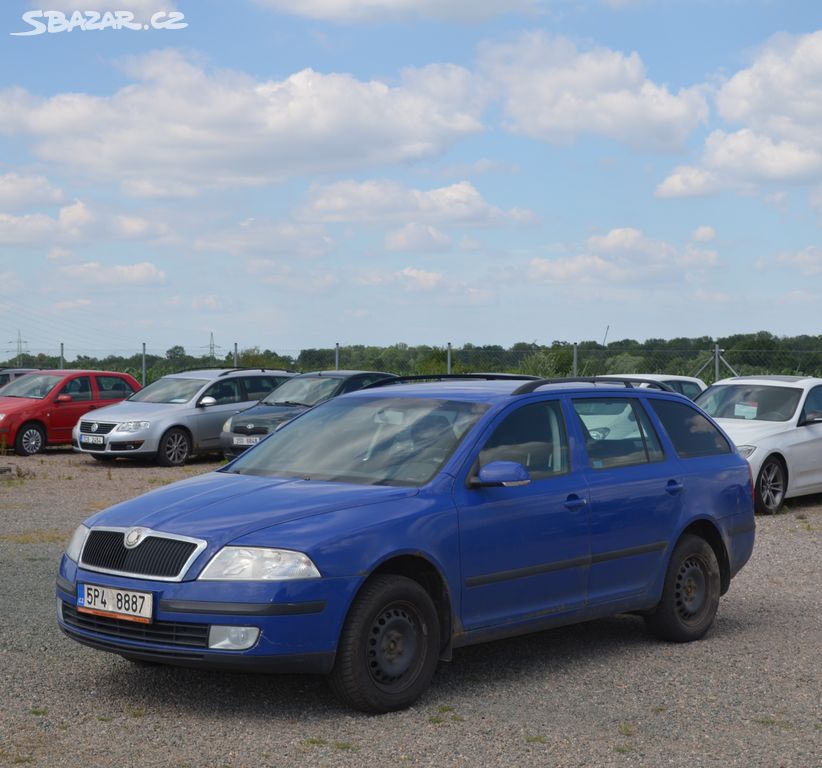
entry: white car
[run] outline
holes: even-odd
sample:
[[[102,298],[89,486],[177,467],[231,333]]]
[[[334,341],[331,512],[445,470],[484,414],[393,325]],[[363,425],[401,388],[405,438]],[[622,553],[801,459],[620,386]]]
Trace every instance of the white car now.
[[[696,377],[668,374],[626,374],[622,375],[614,374],[608,374],[601,378],[630,379],[644,379],[663,383],[667,385],[677,392],[683,394],[691,400],[695,400],[700,393],[706,389],[706,384],[700,379]]]
[[[740,454],[749,461],[754,479],[757,512],[774,514],[780,510],[785,499],[802,495],[822,492],[822,378],[791,376],[751,376],[721,379],[696,398],[697,404],[716,420],[736,444]]]

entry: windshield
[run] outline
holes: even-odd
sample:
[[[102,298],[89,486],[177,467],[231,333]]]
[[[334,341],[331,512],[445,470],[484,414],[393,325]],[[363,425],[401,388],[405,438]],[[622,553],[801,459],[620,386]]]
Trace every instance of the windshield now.
[[[331,397],[342,380],[337,377],[306,376],[291,378],[278,387],[261,402],[270,405],[299,405],[312,406]]]
[[[795,388],[763,385],[737,384],[712,386],[698,396],[696,402],[712,417],[730,419],[771,421],[776,422],[789,420],[795,412],[803,390]]]
[[[140,402],[172,404],[182,404],[188,402],[207,382],[203,379],[192,379],[172,377],[165,377],[149,385],[131,396],[128,400]]]
[[[29,374],[14,379],[3,388],[2,396],[39,399],[45,398],[52,390],[56,386],[64,380],[65,376],[59,375],[35,374]]]
[[[241,455],[228,471],[245,474],[374,485],[418,486],[428,482],[450,457],[464,435],[486,409],[488,405],[441,400],[379,397],[375,398],[335,398],[289,422],[256,447]]]

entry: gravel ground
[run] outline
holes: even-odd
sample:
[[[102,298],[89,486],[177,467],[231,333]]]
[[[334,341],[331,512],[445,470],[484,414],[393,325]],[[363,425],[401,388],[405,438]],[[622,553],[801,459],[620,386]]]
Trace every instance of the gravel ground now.
[[[212,461],[199,461],[179,470],[132,464],[104,465],[70,451],[52,450],[33,458],[0,456],[0,504],[0,765],[196,767],[245,766],[647,766],[811,768],[822,765],[822,679],[819,668],[822,633],[820,546],[822,539],[822,495],[791,502],[788,514],[759,520],[755,553],[721,602],[716,626],[703,641],[684,646],[660,643],[646,636],[641,618],[623,616],[457,651],[453,662],[440,665],[430,690],[412,710],[376,717],[354,714],[338,706],[322,678],[309,676],[259,676],[137,666],[118,657],[84,648],[64,637],[55,626],[53,585],[57,562],[71,530],[90,513],[160,485],[217,467]]]

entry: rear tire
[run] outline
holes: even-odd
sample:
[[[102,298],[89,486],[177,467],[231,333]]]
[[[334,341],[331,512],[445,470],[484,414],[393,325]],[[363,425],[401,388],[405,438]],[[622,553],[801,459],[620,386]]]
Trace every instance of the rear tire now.
[[[22,456],[30,456],[41,452],[45,446],[46,441],[44,429],[36,423],[26,423],[18,431],[16,436],[14,445],[15,453]]]
[[[183,466],[191,453],[191,441],[188,434],[183,429],[177,428],[172,428],[167,431],[160,440],[157,457],[157,463],[162,466],[169,467]]]
[[[712,547],[703,539],[694,535],[686,534],[680,539],[673,552],[666,574],[661,601],[653,613],[644,618],[651,633],[662,639],[675,642],[687,642],[699,639],[705,635],[713,623],[719,603],[721,580],[718,562]]]
[[[372,577],[355,600],[345,622],[337,652],[336,664],[330,676],[331,687],[340,701],[353,708],[369,713],[383,713],[408,708],[428,688],[439,659],[440,629],[436,609],[430,596],[417,581],[401,576],[385,575]]]

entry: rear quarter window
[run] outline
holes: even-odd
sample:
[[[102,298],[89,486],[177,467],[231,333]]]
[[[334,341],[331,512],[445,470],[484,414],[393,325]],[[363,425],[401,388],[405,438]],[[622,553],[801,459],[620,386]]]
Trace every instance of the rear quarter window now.
[[[731,446],[715,426],[700,412],[686,404],[667,400],[650,399],[650,403],[662,424],[680,458],[692,458],[731,453]]]

